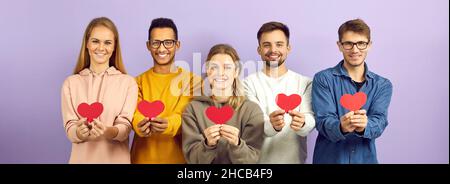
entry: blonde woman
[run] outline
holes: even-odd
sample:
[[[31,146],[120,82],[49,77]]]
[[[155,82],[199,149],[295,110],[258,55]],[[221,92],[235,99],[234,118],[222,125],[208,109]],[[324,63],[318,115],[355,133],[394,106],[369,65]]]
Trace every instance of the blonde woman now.
[[[73,75],[69,76],[64,82],[62,88],[62,109],[63,123],[67,137],[72,143],[72,148],[69,163],[130,163],[130,158],[128,142],[128,138],[131,128],[131,123],[137,100],[137,85],[133,77],[127,75],[124,67],[122,61],[118,31],[113,22],[110,19],[103,17],[92,19],[85,31],[79,56]],[[91,122],[87,122],[86,117],[82,117],[77,110],[79,104],[84,103],[91,104],[99,101],[103,106],[103,110],[100,116]]]
[[[208,55],[206,63],[207,73],[207,80],[210,84],[211,90],[211,95],[196,97],[188,104],[183,114],[182,133],[182,142],[184,155],[188,163],[217,164],[242,164],[247,163],[249,164],[258,162],[263,136],[263,125],[264,121],[262,111],[256,103],[247,100],[242,92],[239,77],[241,69],[237,52],[231,46],[223,44],[213,46]],[[230,120],[223,124],[215,124],[209,119],[205,113],[206,109],[212,106],[220,109],[227,105],[233,108],[234,113]]]

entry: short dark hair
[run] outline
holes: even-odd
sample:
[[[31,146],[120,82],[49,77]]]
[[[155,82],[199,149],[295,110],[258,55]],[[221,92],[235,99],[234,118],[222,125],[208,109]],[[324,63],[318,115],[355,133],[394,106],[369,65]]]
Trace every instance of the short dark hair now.
[[[284,24],[279,22],[271,21],[273,22],[268,22],[262,25],[257,34],[258,43],[259,43],[261,38],[262,34],[267,32],[271,32],[275,30],[281,30],[285,35],[287,39],[288,44],[289,42],[289,35],[290,37],[289,28]]]
[[[350,20],[344,23],[339,27],[338,31],[339,41],[342,41],[343,34],[349,31],[355,32],[356,33],[361,34],[367,37],[369,42],[371,40],[370,33],[370,29],[368,25],[361,19],[353,19],[355,20]]]
[[[151,38],[151,31],[155,28],[171,28],[174,32],[175,36],[175,40],[178,40],[178,33],[177,28],[175,24],[172,19],[166,18],[155,18],[157,19],[153,19],[149,28],[148,33],[148,40],[152,39]]]

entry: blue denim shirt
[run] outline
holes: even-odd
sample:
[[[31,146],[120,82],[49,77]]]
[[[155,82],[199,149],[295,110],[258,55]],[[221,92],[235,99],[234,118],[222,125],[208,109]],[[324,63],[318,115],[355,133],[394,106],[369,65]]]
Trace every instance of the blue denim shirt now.
[[[368,122],[363,134],[359,134],[355,132],[343,134],[340,129],[340,117],[349,112],[340,105],[340,97],[345,94],[353,94],[357,92],[357,87],[343,66],[343,60],[333,68],[329,68],[318,73],[314,76],[312,90],[312,105],[316,120],[316,128],[319,132],[314,149],[313,163],[318,164],[325,163],[329,164],[340,163],[378,163],[376,154],[375,139],[381,135],[388,124],[387,115],[392,93],[392,85],[389,80],[369,71],[365,63],[365,82],[359,90],[367,94],[367,99],[366,104],[361,108],[367,111]]]

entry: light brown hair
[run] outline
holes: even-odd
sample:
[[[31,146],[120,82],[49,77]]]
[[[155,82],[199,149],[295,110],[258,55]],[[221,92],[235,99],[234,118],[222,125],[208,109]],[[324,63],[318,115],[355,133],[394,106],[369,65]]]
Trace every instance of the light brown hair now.
[[[278,22],[274,22],[268,22],[262,25],[258,31],[257,34],[258,44],[259,44],[261,37],[263,33],[271,32],[275,30],[281,30],[285,35],[287,40],[287,44],[289,44],[289,40],[290,34],[289,29],[285,24]]]
[[[368,25],[361,19],[353,19],[355,20],[350,20],[344,23],[339,27],[338,32],[339,37],[339,41],[342,41],[343,34],[349,31],[350,31],[366,36],[369,42],[371,40],[370,33],[370,29]]]
[[[224,54],[229,55],[232,59],[235,65],[236,71],[238,75],[238,77],[235,78],[233,82],[233,96],[229,99],[228,104],[234,108],[235,109],[239,107],[246,98],[245,97],[242,90],[242,84],[239,78],[239,74],[240,74],[241,70],[241,66],[240,59],[235,49],[231,46],[227,44],[218,44],[214,46],[210,49],[210,50],[205,63],[208,68],[209,62],[214,55],[219,54]]]
[[[113,22],[109,19],[105,17],[100,17],[92,20],[87,26],[83,37],[82,44],[77,63],[74,70],[74,74],[77,74],[84,69],[90,67],[90,58],[89,53],[87,49],[87,43],[92,31],[95,27],[102,26],[106,27],[114,33],[114,50],[109,60],[109,66],[114,66],[118,70],[124,74],[126,74],[126,71],[122,59],[120,45],[118,32],[116,27]]]

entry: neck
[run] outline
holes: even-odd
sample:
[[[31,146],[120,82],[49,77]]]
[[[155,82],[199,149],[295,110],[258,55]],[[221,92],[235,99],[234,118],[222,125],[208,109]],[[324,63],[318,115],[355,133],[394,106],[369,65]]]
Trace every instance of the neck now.
[[[218,102],[223,103],[228,102],[229,98],[233,95],[231,89],[212,89],[213,99]]]
[[[177,68],[173,63],[165,65],[160,65],[155,62],[154,63],[154,69],[153,67],[154,72],[160,74],[164,74],[175,73],[177,70]]]
[[[277,67],[271,68],[273,67],[269,67],[266,65],[264,65],[264,67],[263,72],[268,76],[272,78],[277,78],[283,75],[288,71],[284,63],[283,64]]]
[[[359,82],[363,82],[365,80],[365,76],[364,75],[365,70],[364,61],[361,65],[357,66],[352,66],[344,62],[344,67],[347,71],[349,75],[352,79],[354,81]]]
[[[224,103],[228,102],[231,96],[213,96],[214,101],[221,103]]]
[[[98,74],[103,72],[107,70],[109,67],[109,63],[107,62],[100,64],[93,62],[91,62],[89,69],[93,72]]]

